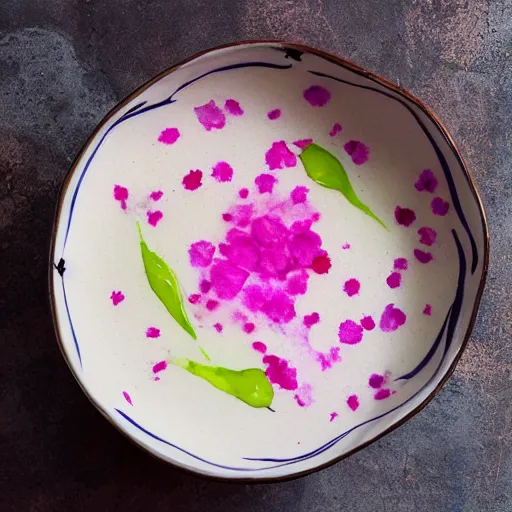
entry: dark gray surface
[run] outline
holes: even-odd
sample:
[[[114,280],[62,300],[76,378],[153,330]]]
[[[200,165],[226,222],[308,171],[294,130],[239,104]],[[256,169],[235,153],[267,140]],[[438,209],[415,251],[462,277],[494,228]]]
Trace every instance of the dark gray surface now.
[[[512,512],[512,222],[512,2],[508,0],[362,0],[356,1],[276,0],[158,0],[145,2],[132,0],[0,0],[0,511],[91,511],[317,511]],[[261,486],[213,483],[176,471],[140,452],[113,429],[88,402],[73,379],[57,348],[46,300],[47,256],[53,213],[59,187],[74,157],[96,124],[116,102],[159,71],[199,50],[234,40],[249,38],[282,38],[308,43],[338,53],[404,86],[427,103],[441,117],[462,149],[487,207],[492,238],[488,284],[474,333],[455,375],[439,395],[423,412],[392,434],[334,467],[297,481]]]

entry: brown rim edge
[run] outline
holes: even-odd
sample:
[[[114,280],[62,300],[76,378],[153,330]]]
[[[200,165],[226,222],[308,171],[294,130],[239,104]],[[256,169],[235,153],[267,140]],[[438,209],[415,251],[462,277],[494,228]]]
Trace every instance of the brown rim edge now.
[[[154,458],[162,462],[187,473],[214,481],[232,483],[270,483],[290,481],[325,469],[347,458],[392,432],[423,410],[439,392],[452,375],[469,341],[476,319],[485,285],[489,263],[490,241],[487,217],[480,194],[467,166],[466,162],[452,137],[437,116],[421,101],[404,89],[344,58],[339,57],[326,51],[313,48],[306,45],[278,40],[245,40],[214,47],[195,54],[158,74],[126,97],[109,111],[96,127],[74,160],[61,186],[52,229],[48,278],[49,282],[49,301],[55,333],[60,350],[73,376],[88,399],[108,421],[127,439]],[[94,399],[84,387],[73,369],[64,349],[58,324],[58,316],[54,301],[53,273],[54,269],[56,235],[64,198],[70,181],[80,160],[99,131],[108,120],[131,101],[155,83],[193,60],[215,51],[245,45],[273,45],[295,49],[318,56],[355,72],[403,96],[413,103],[430,118],[439,130],[459,160],[480,210],[484,237],[484,249],[482,273],[468,327],[460,348],[448,370],[434,389],[420,404],[391,426],[376,436],[346,453],[313,468],[282,477],[244,478],[233,478],[208,475],[163,459],[152,452],[125,432],[111,420],[108,414]]]

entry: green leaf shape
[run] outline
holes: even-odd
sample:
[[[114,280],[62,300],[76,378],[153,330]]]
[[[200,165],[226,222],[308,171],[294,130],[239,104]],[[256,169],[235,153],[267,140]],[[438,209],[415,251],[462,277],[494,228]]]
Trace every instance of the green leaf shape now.
[[[386,229],[388,229],[386,225],[374,214],[368,206],[359,199],[351,184],[348,176],[341,162],[331,153],[315,143],[311,143],[302,152],[299,156],[305,168],[307,175],[314,181],[320,185],[327,188],[337,190],[342,193],[351,204],[362,211],[367,215],[375,220]]]
[[[197,336],[189,320],[186,312],[179,282],[176,275],[163,259],[154,252],[149,249],[143,237],[140,225],[138,222],[137,227],[140,237],[141,252],[147,278],[149,284],[154,293],[160,300],[167,310],[180,326],[196,340]]]
[[[233,370],[223,367],[203,365],[188,359],[179,359],[172,362],[190,373],[205,380],[218,389],[235,397],[252,407],[257,408],[262,408],[270,406],[274,396],[274,392],[271,384],[262,369],[253,368],[241,370]]]

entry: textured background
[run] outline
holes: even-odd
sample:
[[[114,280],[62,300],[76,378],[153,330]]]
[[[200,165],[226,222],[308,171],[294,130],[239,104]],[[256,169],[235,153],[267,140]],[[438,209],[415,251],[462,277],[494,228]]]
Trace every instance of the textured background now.
[[[110,511],[319,511],[512,512],[512,207],[512,0],[295,0],[147,0],[0,0],[0,508],[1,512]],[[406,87],[436,111],[459,143],[479,187],[489,215],[492,251],[488,283],[473,336],[453,378],[426,409],[400,429],[342,463],[296,482],[259,486],[213,483],[176,471],[142,453],[122,437],[90,405],[67,369],[56,344],[47,304],[47,260],[49,240],[58,189],[74,157],[96,124],[115,103],[156,73],[195,52],[230,41],[251,38],[280,38],[304,42],[338,53]]]

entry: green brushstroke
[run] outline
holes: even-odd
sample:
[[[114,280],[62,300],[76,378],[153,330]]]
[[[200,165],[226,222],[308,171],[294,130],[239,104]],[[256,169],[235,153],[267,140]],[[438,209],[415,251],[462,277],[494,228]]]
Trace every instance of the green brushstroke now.
[[[175,274],[167,264],[155,253],[149,249],[143,238],[141,228],[138,222],[137,226],[140,237],[141,252],[146,274],[150,287],[171,315],[184,330],[191,335],[193,339],[197,339],[196,334],[187,316],[179,283]]]
[[[388,229],[384,223],[372,212],[370,208],[359,199],[352,186],[345,170],[340,161],[332,154],[317,144],[311,143],[299,156],[309,177],[318,184],[327,188],[337,190],[342,193],[351,204],[362,211],[367,215],[375,220],[386,229]]]
[[[218,389],[227,393],[239,399],[249,405],[256,408],[261,408],[270,406],[272,402],[274,394],[273,389],[264,372],[260,369],[253,368],[238,371],[216,366],[203,365],[188,359],[179,359],[172,362],[181,367],[192,374],[197,376],[205,380]]]
[[[203,347],[199,346],[199,348],[204,357],[210,362],[211,362],[211,359],[209,355]]]

